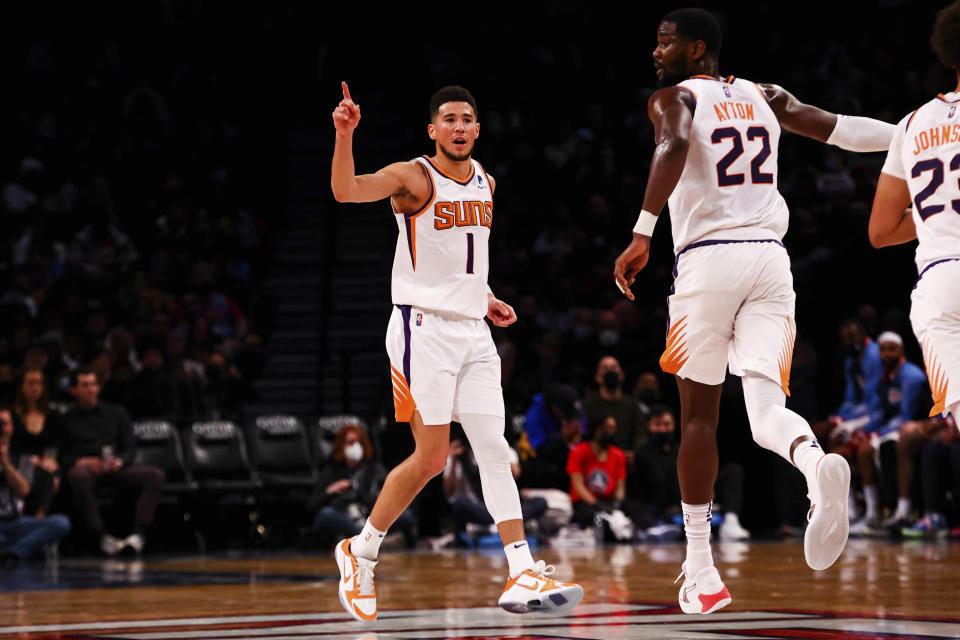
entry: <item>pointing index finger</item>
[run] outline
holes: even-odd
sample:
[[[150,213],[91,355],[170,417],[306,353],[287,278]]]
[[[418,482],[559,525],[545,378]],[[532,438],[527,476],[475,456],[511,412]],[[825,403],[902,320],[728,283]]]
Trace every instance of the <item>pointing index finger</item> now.
[[[353,102],[351,97],[347,83],[343,80],[341,83],[342,86],[342,90],[344,98],[345,99],[350,101]]]

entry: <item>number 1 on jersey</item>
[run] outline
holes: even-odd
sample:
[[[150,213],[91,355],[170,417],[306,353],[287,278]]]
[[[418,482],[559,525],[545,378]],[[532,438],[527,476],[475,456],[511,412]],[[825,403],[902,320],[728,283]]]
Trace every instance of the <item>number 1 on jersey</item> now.
[[[474,274],[474,233],[466,233],[467,241],[467,250],[466,273],[469,274]]]

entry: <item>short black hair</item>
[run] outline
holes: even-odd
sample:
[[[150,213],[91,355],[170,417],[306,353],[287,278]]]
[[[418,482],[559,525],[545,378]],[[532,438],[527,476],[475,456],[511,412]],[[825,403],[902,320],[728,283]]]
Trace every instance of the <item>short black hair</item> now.
[[[650,419],[668,414],[672,417],[674,417],[674,413],[671,408],[663,404],[655,404],[650,408],[650,412],[648,418]]]
[[[706,53],[715,55],[719,53],[721,45],[721,29],[719,23],[711,13],[701,8],[681,8],[667,13],[660,22],[671,22],[676,25],[677,34],[689,40],[693,41],[704,40]]]
[[[91,367],[84,365],[72,370],[69,377],[70,383],[70,387],[74,388],[78,386],[78,380],[80,376],[93,374],[95,377],[99,378]]]
[[[938,11],[930,41],[931,46],[941,63],[945,66],[952,69],[960,69],[960,0],[958,0]]]
[[[474,116],[477,117],[477,110],[476,101],[470,91],[463,87],[458,85],[451,85],[442,88],[435,92],[431,98],[429,107],[430,111],[430,121],[432,122],[437,116],[442,105],[449,102],[466,102],[473,108]]]

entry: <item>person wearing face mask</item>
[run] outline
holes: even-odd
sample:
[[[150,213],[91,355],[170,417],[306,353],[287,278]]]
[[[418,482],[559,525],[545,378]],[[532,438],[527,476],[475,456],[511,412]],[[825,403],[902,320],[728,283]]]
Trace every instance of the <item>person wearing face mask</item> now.
[[[626,456],[623,450],[614,444],[617,427],[616,419],[609,415],[588,422],[584,441],[571,449],[567,464],[567,472],[570,477],[570,494],[573,507],[573,522],[585,528],[593,526],[598,512],[622,511],[635,525],[646,527],[653,523],[648,509],[626,499]]]
[[[841,324],[839,333],[843,352],[845,356],[843,366],[845,382],[843,401],[840,407],[825,421],[813,426],[814,432],[828,450],[834,450],[846,445],[855,431],[861,429],[869,423],[871,414],[881,406],[878,388],[883,371],[878,345],[869,338],[861,321],[856,318],[849,318]]]
[[[657,404],[652,406],[647,426],[648,440],[636,453],[636,472],[629,480],[628,495],[639,503],[651,505],[658,518],[668,522],[680,513],[680,490],[676,469],[679,444],[676,439],[676,423],[672,410],[665,406]],[[713,492],[717,497],[715,510],[723,513],[724,519],[718,531],[719,539],[725,542],[750,539],[750,533],[740,525],[739,517],[743,502],[743,468],[735,462],[724,462],[719,468]]]
[[[314,525],[324,544],[359,534],[386,476],[386,470],[381,463],[373,458],[373,447],[365,431],[357,425],[344,425],[336,435],[330,463],[321,471],[312,494],[307,503],[307,510],[315,512]],[[407,509],[390,529],[402,532],[407,546],[411,547],[415,544],[414,519],[411,512]]]
[[[618,359],[608,354],[600,359],[596,367],[595,380],[598,386],[598,392],[587,397],[584,402],[584,411],[588,421],[610,416],[615,418],[618,427],[612,442],[625,452],[628,465],[632,467],[634,450],[644,442],[645,436],[642,429],[642,416],[638,402],[623,392],[624,373]]]

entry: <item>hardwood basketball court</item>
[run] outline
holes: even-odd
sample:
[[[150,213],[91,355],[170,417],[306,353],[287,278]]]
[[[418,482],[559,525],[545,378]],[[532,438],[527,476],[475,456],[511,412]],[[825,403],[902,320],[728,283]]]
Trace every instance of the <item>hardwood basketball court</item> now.
[[[709,616],[687,616],[678,611],[675,584],[683,554],[683,545],[649,545],[538,551],[537,557],[557,564],[558,579],[579,581],[587,591],[583,603],[567,616],[511,615],[494,607],[505,580],[506,564],[501,552],[454,551],[383,554],[376,575],[381,619],[369,626],[352,621],[338,605],[335,562],[327,555],[222,556],[118,561],[66,559],[55,566],[32,565],[0,573],[0,639],[91,638],[158,640],[169,638],[227,639],[384,638],[679,638],[703,640],[714,638],[825,638],[848,639],[960,638],[960,544],[953,542],[893,544],[881,541],[851,540],[839,562],[827,571],[813,572],[806,566],[799,543],[729,543],[714,545],[717,564],[735,599],[730,607]]]

